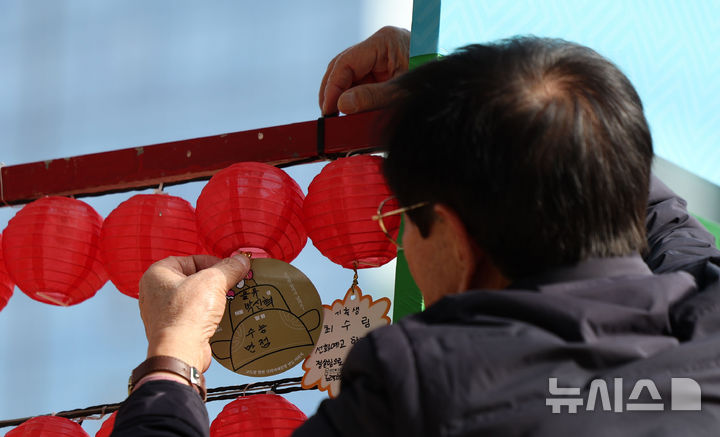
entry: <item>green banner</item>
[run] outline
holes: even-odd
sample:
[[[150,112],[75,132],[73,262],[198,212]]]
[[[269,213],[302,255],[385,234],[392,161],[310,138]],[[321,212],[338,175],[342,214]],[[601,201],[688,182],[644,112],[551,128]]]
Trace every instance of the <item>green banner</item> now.
[[[716,246],[720,249],[720,224],[717,223],[711,220],[700,217],[701,216],[694,215],[697,220],[712,234],[714,235],[715,239]]]
[[[408,315],[419,312],[424,309],[424,304],[422,294],[411,276],[403,250],[398,250],[396,266],[395,288],[393,302],[393,323]],[[405,224],[403,217],[398,237],[398,241],[402,244],[402,235]]]
[[[414,56],[409,59],[409,69],[412,69],[427,62],[435,60],[441,57],[442,55],[435,53],[431,53],[433,54],[429,54]]]

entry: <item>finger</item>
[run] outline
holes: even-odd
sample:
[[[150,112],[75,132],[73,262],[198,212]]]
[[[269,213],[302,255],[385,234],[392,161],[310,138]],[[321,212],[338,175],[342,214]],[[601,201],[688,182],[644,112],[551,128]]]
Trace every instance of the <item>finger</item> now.
[[[345,92],[339,97],[337,106],[340,111],[346,114],[351,114],[359,112],[382,108],[390,105],[397,96],[397,90],[392,82],[384,82],[361,85],[357,86]]]
[[[211,267],[217,264],[222,259],[215,256],[204,254],[206,255],[194,255],[184,258],[189,258],[194,264],[195,271],[203,270]],[[242,258],[248,259],[243,256]]]
[[[331,62],[321,85],[321,107],[324,115],[336,113],[338,109],[342,112],[348,113],[341,108],[338,99],[356,84],[368,82],[368,78],[374,82],[383,82],[404,73],[408,68],[410,32],[404,29],[387,26],[381,29],[366,40],[348,49],[339,55]],[[376,96],[382,98],[375,103],[371,100],[369,106],[364,107],[364,100],[360,101],[354,112],[385,106],[389,101],[381,96]]]
[[[334,64],[332,69],[329,73],[324,85],[324,96],[322,105],[323,115],[336,113],[338,109],[337,102],[341,94],[352,87],[354,83],[358,82],[373,71],[376,64],[377,52],[375,47],[367,41],[352,47],[339,55]]]
[[[333,69],[338,58],[342,53],[336,56],[332,59],[328,65],[326,70],[323,76],[319,90],[319,105],[321,110],[323,114],[325,114],[324,110],[325,96],[325,90],[328,78]]]
[[[388,70],[391,72],[390,77],[394,77],[407,71],[409,62],[410,33],[407,29],[394,28],[393,30],[396,36],[391,40],[392,42],[393,48],[388,50]]]
[[[181,257],[172,256],[159,261],[153,264],[148,270],[153,269],[165,269],[170,270],[182,276],[189,276],[199,271],[212,266],[219,262],[220,258],[210,255],[193,255]]]
[[[219,285],[223,291],[223,292],[230,289],[246,276],[251,267],[251,262],[247,257],[240,255],[229,258],[226,258],[203,270],[200,274],[208,275],[209,277],[218,278],[215,280],[224,280]]]

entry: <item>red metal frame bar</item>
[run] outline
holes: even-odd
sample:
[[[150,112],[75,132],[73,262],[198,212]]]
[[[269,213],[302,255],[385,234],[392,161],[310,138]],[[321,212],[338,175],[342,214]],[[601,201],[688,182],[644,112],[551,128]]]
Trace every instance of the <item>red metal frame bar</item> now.
[[[376,125],[382,112],[375,111],[355,115],[330,118],[251,130],[78,156],[2,167],[0,171],[0,206],[26,203],[47,195],[72,195],[77,197],[123,191],[209,178],[216,172],[236,162],[247,161],[265,162],[274,165],[321,160],[327,157],[379,148]]]

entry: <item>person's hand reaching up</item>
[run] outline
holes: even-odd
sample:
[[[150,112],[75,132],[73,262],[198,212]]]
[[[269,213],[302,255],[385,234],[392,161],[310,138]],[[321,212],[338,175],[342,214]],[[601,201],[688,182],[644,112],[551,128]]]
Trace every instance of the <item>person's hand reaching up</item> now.
[[[335,57],[329,64],[319,89],[319,104],[323,115],[332,115],[339,111],[348,114],[380,108],[388,105],[393,99],[395,92],[391,79],[407,71],[409,54],[410,32],[404,29],[388,26],[381,29],[364,41],[347,49]]]

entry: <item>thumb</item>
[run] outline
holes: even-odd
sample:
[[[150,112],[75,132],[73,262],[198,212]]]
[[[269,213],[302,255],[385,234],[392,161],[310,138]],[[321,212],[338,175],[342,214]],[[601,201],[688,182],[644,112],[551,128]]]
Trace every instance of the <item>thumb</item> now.
[[[350,114],[387,107],[397,96],[397,89],[392,82],[383,82],[360,85],[356,86],[344,92],[338,99],[338,110],[346,114]]]
[[[234,286],[246,276],[251,267],[250,259],[242,255],[236,255],[229,258],[226,258],[220,261],[208,269],[221,273],[221,275],[225,280],[225,285],[224,289],[228,290]]]

